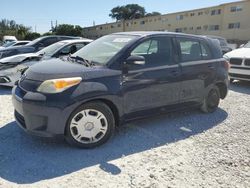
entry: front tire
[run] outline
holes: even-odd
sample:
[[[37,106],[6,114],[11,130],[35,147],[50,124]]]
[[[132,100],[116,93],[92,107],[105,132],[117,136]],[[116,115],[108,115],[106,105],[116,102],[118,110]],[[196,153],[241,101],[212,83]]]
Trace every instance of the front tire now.
[[[65,134],[67,142],[72,145],[82,148],[92,148],[104,144],[113,134],[115,130],[115,123],[114,116],[110,108],[105,104],[101,102],[97,101],[98,102],[93,102],[87,103],[77,108],[70,116],[67,122]]]
[[[201,107],[201,111],[205,113],[213,113],[218,107],[220,100],[220,95],[219,90],[217,86],[214,86],[212,89],[211,88],[205,98]]]

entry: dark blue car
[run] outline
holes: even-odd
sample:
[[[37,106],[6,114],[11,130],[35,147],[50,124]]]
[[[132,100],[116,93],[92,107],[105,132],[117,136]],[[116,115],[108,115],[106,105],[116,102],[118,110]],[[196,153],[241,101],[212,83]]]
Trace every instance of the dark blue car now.
[[[132,120],[153,115],[182,109],[199,108],[204,112],[211,113],[217,109],[220,100],[226,97],[228,89],[228,73],[229,63],[222,58],[222,53],[217,41],[209,38],[176,33],[160,32],[127,32],[108,35],[98,39],[80,50],[72,56],[65,59],[53,59],[30,67],[24,74],[18,84],[13,90],[13,102],[15,109],[15,118],[19,125],[28,132],[40,136],[51,137],[63,135],[69,143],[80,147],[87,148],[95,147],[107,141],[114,132],[116,126]]]

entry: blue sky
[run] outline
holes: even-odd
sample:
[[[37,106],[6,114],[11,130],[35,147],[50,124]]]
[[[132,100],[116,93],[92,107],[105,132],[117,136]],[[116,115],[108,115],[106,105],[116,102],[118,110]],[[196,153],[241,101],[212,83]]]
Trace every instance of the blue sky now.
[[[0,5],[0,19],[6,18],[7,19],[14,19],[17,23],[32,27],[34,32],[36,25],[36,31],[42,33],[47,32],[50,28],[50,22],[57,20],[59,25],[63,23],[70,24],[79,25],[83,27],[93,25],[93,21],[98,24],[115,21],[108,16],[112,8],[119,5],[119,6],[124,5],[131,3],[136,3],[142,6],[144,6],[147,12],[157,11],[163,14],[180,11],[193,9],[222,4],[223,3],[231,2],[234,0],[212,0],[208,1],[196,0],[190,0],[186,1],[182,0],[114,0],[47,0],[1,0]]]

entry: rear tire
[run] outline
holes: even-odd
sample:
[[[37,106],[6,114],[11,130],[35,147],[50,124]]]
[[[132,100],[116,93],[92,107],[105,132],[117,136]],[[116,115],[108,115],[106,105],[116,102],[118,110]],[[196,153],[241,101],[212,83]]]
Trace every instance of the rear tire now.
[[[230,78],[230,83],[233,83],[234,81],[234,79]]]
[[[218,107],[220,100],[220,95],[219,90],[217,86],[214,86],[212,89],[211,88],[205,98],[201,107],[201,111],[205,113],[213,113]]]
[[[110,137],[114,134],[115,128],[115,121],[114,116],[110,108],[105,104],[101,102],[98,101],[94,102],[87,103],[77,108],[70,116],[67,122],[65,133],[65,137],[67,142],[72,145],[82,148],[93,148],[97,146],[101,145],[108,141]]]

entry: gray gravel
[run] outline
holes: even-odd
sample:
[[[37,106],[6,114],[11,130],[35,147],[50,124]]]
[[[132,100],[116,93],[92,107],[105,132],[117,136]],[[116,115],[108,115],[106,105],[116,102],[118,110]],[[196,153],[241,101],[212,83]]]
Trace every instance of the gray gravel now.
[[[134,187],[230,187],[250,187],[250,87],[250,83],[239,83],[232,84],[228,97],[220,103],[220,108],[213,114],[203,114],[197,111],[174,113],[154,118],[134,122],[124,126],[117,130],[115,137],[106,144],[98,148],[90,150],[82,150],[70,147],[62,140],[50,140],[33,137],[28,135],[21,130],[17,126],[13,118],[13,108],[11,102],[10,90],[6,88],[0,88],[0,188],[17,187]]]

